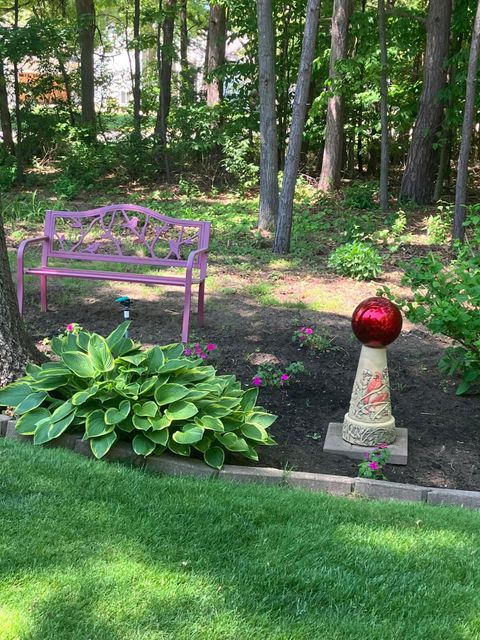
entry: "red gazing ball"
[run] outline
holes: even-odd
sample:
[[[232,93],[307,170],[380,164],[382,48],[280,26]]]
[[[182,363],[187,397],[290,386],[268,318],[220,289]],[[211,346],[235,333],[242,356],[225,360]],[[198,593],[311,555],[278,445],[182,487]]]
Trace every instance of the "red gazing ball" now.
[[[352,316],[352,328],[355,335],[364,345],[375,348],[384,347],[393,342],[399,336],[402,326],[402,316],[398,307],[387,299],[382,297],[371,297],[361,302],[355,309]]]

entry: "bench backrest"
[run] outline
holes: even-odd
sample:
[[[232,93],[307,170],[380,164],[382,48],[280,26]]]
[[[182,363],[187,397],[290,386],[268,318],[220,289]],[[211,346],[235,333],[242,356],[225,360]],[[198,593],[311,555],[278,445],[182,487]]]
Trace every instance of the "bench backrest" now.
[[[205,221],[183,220],[166,216],[141,206],[126,204],[118,204],[80,212],[58,211],[46,211],[45,234],[49,239],[43,259],[53,258],[87,260],[169,266],[185,266],[189,252],[197,249],[208,248],[210,229],[210,223]],[[206,267],[206,255],[202,254],[194,264],[196,268]]]

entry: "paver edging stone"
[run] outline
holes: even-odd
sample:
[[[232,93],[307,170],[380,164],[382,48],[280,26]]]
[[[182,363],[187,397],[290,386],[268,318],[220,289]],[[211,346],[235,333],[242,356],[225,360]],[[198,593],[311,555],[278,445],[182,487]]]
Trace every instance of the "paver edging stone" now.
[[[363,478],[304,472],[288,472],[273,468],[226,465],[219,471],[210,467],[201,461],[189,458],[180,458],[166,454],[144,458],[134,453],[128,443],[119,441],[103,459],[110,462],[121,462],[144,467],[152,472],[168,475],[192,476],[206,478],[218,478],[240,482],[254,482],[272,485],[285,485],[319,491],[339,496],[357,495],[368,499],[411,501],[437,505],[453,505],[467,508],[480,509],[480,492],[419,486]],[[64,434],[53,442],[46,445],[68,448],[79,454],[95,459],[87,441],[83,441],[77,434]],[[32,437],[18,434],[15,429],[16,421],[7,416],[0,414],[0,437],[28,442],[32,442]]]

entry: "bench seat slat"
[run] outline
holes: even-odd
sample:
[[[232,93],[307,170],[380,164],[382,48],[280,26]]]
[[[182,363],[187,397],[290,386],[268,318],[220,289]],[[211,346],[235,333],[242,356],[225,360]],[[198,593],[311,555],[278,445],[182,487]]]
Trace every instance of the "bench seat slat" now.
[[[87,279],[119,281],[148,284],[157,284],[177,286],[185,286],[185,277],[168,276],[139,274],[135,273],[103,271],[48,267],[33,268],[25,269],[24,274],[31,275],[57,277],[69,277]],[[203,281],[199,278],[192,278],[192,284],[197,284]]]

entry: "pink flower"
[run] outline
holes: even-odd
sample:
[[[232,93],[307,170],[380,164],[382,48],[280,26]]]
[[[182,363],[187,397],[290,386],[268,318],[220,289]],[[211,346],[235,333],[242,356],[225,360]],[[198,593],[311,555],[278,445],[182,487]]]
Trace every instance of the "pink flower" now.
[[[206,347],[207,351],[212,351],[216,349],[216,345],[212,343],[208,343]]]
[[[376,448],[379,449],[384,449],[388,447],[388,443],[383,442],[383,443],[378,444]]]
[[[313,329],[311,328],[306,328],[305,331],[306,334],[309,335],[313,334]]]
[[[364,454],[363,454],[365,459],[368,460],[370,456],[369,452],[364,452]]]
[[[184,354],[185,356],[189,356],[193,354],[192,353],[191,349],[187,348],[184,349]]]
[[[378,470],[379,467],[378,462],[374,461],[373,462],[369,462],[368,465],[372,470]]]
[[[72,323],[71,323],[67,325],[67,331],[69,332],[73,332],[74,328],[74,324]]]
[[[263,382],[261,378],[258,376],[254,376],[252,380],[252,384],[257,387],[261,386]]]
[[[201,359],[206,359],[207,357],[208,356],[204,353],[201,353],[200,356]]]
[[[281,381],[288,381],[290,378],[290,376],[286,374],[282,374],[281,377]]]

